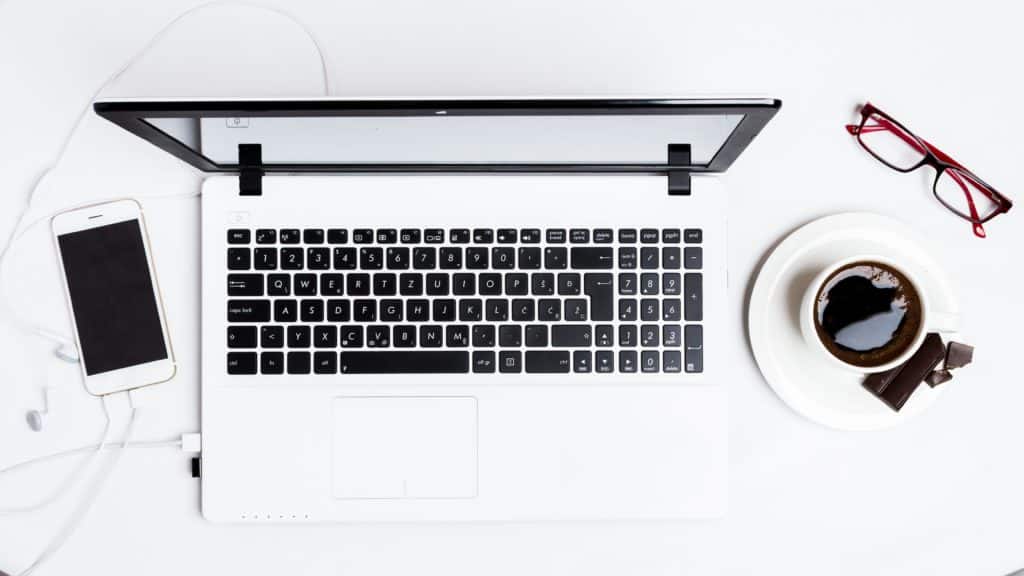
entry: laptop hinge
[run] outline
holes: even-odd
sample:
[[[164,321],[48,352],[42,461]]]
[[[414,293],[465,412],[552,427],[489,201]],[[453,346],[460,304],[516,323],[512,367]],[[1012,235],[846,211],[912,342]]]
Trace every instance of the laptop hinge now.
[[[691,148],[689,144],[668,144],[668,164],[670,168],[668,172],[668,181],[669,195],[690,195],[691,191],[691,175],[689,170],[681,169],[670,169],[674,167],[687,167],[691,166]]]
[[[262,165],[261,144],[238,144],[239,177],[240,195],[245,196],[258,196],[262,195],[262,179],[264,172]]]

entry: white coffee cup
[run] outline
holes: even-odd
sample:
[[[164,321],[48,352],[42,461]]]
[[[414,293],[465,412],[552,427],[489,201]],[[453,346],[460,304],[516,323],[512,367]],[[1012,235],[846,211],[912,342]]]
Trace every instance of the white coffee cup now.
[[[927,334],[931,332],[955,332],[959,322],[957,315],[934,309],[931,298],[924,286],[913,273],[890,258],[873,254],[862,254],[840,260],[826,267],[811,281],[802,298],[800,312],[800,325],[802,334],[808,346],[818,351],[834,365],[848,370],[866,374],[887,371],[906,362],[920,347]],[[849,363],[837,357],[829,350],[821,339],[815,326],[814,316],[816,312],[819,293],[824,285],[835,272],[855,262],[875,262],[889,267],[899,272],[909,281],[918,296],[921,314],[919,326],[910,343],[899,356],[886,363],[874,366],[860,366]]]

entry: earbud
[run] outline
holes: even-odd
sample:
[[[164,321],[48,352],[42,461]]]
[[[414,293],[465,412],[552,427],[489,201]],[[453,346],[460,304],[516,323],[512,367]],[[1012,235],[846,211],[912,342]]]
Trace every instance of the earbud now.
[[[51,388],[47,386],[44,390],[44,406],[42,410],[32,410],[26,413],[26,421],[31,430],[38,432],[42,430],[44,426],[50,410],[51,400]]]

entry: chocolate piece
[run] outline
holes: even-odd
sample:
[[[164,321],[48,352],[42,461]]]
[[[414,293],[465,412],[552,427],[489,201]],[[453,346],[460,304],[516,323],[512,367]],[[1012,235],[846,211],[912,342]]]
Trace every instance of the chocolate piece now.
[[[895,411],[899,411],[914,391],[945,357],[946,349],[940,336],[936,333],[929,333],[919,349],[900,369],[894,380],[883,391],[879,398]]]
[[[933,388],[939,385],[949,381],[954,377],[949,370],[942,369],[944,370],[934,370],[927,376],[925,380],[928,385]]]
[[[944,366],[946,370],[959,368],[970,364],[973,358],[973,352],[974,348],[972,346],[956,342],[950,342],[946,353],[945,364]]]
[[[873,393],[876,396],[880,396],[896,377],[903,366],[901,365],[887,371],[878,373],[869,374],[863,381],[863,386]]]

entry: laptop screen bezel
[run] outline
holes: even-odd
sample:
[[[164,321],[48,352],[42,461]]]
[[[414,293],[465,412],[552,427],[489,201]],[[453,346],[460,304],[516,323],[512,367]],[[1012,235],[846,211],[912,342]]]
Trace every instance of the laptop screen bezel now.
[[[781,107],[781,101],[776,99],[489,99],[360,100],[354,99],[228,100],[107,100],[94,102],[94,109],[97,114],[204,172],[215,173],[237,173],[240,169],[238,163],[217,163],[155,126],[146,118],[263,117],[307,117],[330,116],[381,117],[410,116],[495,116],[660,115],[740,115],[741,119],[707,164],[669,165],[667,152],[669,144],[688,144],[684,142],[666,142],[666,163],[389,163],[266,163],[260,167],[267,173],[485,172],[604,173],[646,173],[663,174],[676,170],[717,173],[726,171]]]

